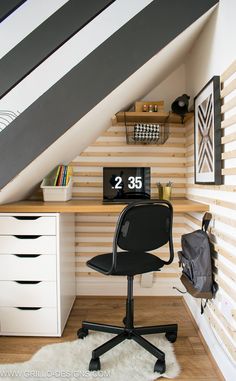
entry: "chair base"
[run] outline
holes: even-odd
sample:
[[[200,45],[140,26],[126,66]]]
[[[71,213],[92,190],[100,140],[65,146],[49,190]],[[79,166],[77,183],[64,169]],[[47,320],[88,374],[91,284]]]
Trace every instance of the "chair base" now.
[[[127,339],[131,339],[135,341],[155,357],[157,358],[157,360],[154,367],[154,371],[161,373],[161,374],[165,372],[165,353],[141,336],[143,335],[165,333],[167,338],[170,342],[174,342],[176,340],[178,327],[177,324],[163,325],[158,326],[138,327],[134,327],[130,328],[110,325],[83,321],[82,324],[82,328],[78,330],[78,337],[83,338],[88,335],[88,330],[117,334],[112,339],[103,344],[92,351],[92,358],[89,366],[89,370],[100,370],[100,361],[99,357],[123,341]]]
[[[99,357],[120,343],[127,339],[131,339],[135,341],[146,350],[154,356],[157,360],[154,366],[154,372],[164,373],[166,368],[165,361],[165,353],[141,336],[143,335],[165,333],[166,339],[172,343],[176,341],[178,328],[177,324],[141,327],[134,327],[134,320],[133,318],[134,314],[133,291],[133,276],[128,276],[128,285],[126,305],[126,315],[123,321],[125,326],[123,327],[92,322],[82,321],[82,327],[77,332],[78,338],[83,338],[87,336],[90,330],[115,334],[117,335],[92,351],[92,358],[89,365],[89,371],[96,371],[101,369],[100,361]]]

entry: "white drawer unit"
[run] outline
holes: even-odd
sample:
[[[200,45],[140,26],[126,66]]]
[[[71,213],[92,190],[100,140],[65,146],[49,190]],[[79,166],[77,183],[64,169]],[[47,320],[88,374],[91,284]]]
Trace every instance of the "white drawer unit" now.
[[[75,233],[74,214],[42,213],[17,213],[11,214],[5,213],[0,215],[0,335],[45,336],[61,336],[75,298]]]
[[[0,235],[0,255],[3,254],[56,254],[56,236],[51,236],[29,235],[30,236],[25,235],[9,236],[11,235]]]
[[[30,335],[34,335],[38,336],[42,335],[46,335],[50,336],[57,335],[58,329],[58,324],[57,309],[45,307],[46,308],[32,307],[27,308],[23,307],[0,307],[1,325],[1,330],[2,334],[21,335],[29,336]]]
[[[56,256],[50,255],[14,255],[6,254],[8,255],[0,254],[0,280],[15,280],[38,281],[43,280],[52,281],[56,281]]]
[[[3,235],[56,235],[56,217],[48,216],[30,216],[14,215],[16,216],[0,215],[0,234]]]
[[[34,307],[37,302],[37,307],[57,307],[57,291],[56,282],[40,281],[0,281],[0,307]]]

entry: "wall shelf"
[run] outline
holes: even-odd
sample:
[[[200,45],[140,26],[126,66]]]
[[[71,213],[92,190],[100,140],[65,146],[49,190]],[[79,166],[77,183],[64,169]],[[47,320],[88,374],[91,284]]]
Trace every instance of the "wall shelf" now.
[[[171,123],[182,124],[182,118],[178,115],[174,113],[170,112],[169,113],[163,112],[133,112],[135,111],[130,112],[130,111],[125,112],[121,111],[123,112],[118,112],[116,115],[116,119],[117,123],[123,123],[127,124],[132,123],[130,124],[137,123]],[[185,123],[185,122],[193,117],[193,113],[191,112],[185,115],[183,122]]]

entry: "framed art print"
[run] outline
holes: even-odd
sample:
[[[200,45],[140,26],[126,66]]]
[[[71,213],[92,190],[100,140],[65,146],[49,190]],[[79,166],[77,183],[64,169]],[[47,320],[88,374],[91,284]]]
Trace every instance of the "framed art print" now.
[[[211,184],[220,185],[222,180],[221,173],[221,112],[220,89],[220,76],[214,76],[205,86],[194,99],[194,156],[195,178],[195,184]]]

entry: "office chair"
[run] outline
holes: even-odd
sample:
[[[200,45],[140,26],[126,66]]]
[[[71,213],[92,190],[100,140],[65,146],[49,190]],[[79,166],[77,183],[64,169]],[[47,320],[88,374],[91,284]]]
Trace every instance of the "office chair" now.
[[[163,200],[146,200],[142,201],[138,201],[128,205],[121,213],[117,222],[113,243],[113,253],[99,255],[92,258],[86,263],[89,267],[105,275],[122,276],[127,276],[128,281],[128,285],[126,305],[126,314],[123,320],[124,327],[96,323],[83,321],[82,326],[76,333],[79,338],[83,338],[87,336],[89,330],[113,333],[118,335],[92,351],[92,358],[89,365],[89,371],[96,371],[101,369],[100,361],[99,357],[106,352],[126,339],[132,339],[157,358],[154,368],[154,372],[164,373],[166,368],[165,359],[165,353],[146,340],[142,335],[164,333],[168,341],[175,342],[177,338],[177,324],[142,327],[134,327],[133,277],[136,275],[154,271],[159,271],[164,265],[168,265],[173,261],[174,255],[172,236],[172,228],[173,210],[170,202]],[[148,252],[150,251],[159,248],[169,242],[170,257],[168,261],[164,261],[158,257]],[[118,247],[125,251],[117,252]]]

